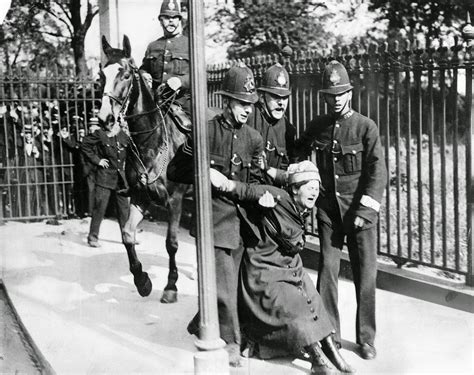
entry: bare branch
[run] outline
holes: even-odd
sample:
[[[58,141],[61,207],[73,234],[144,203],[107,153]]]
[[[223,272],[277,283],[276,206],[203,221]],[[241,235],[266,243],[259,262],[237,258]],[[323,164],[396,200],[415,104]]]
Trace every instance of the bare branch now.
[[[72,19],[70,13],[68,13],[61,1],[55,1],[56,4],[60,7],[62,11],[68,19],[71,24],[72,24]]]
[[[95,11],[92,11],[92,7],[88,7],[88,11],[86,17],[84,21],[83,27],[84,33],[86,33],[90,26],[94,18],[99,12],[99,8],[97,7]],[[90,3],[87,4],[90,5]]]
[[[73,31],[69,23],[54,12],[49,9],[45,8],[42,9],[47,13],[51,15],[58,20],[64,24],[65,24],[71,36],[73,36]]]
[[[62,34],[48,31],[44,30],[40,30],[41,33],[56,37],[65,38],[70,40],[72,39],[71,37],[66,35],[66,36]]]

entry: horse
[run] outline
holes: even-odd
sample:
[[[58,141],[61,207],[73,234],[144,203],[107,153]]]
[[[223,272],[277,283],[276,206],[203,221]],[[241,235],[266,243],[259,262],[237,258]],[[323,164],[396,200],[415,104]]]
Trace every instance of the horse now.
[[[168,215],[168,224],[166,240],[166,249],[169,256],[169,266],[168,281],[161,298],[161,303],[173,303],[177,301],[177,287],[178,273],[175,256],[178,248],[178,235],[183,196],[190,186],[171,182],[166,177],[167,166],[178,148],[185,141],[185,135],[179,131],[167,114],[155,102],[151,90],[145,81],[131,56],[131,48],[129,38],[124,34],[123,41],[123,49],[112,48],[104,36],[102,38],[102,48],[107,60],[101,72],[103,83],[102,101],[98,116],[101,121],[114,121],[127,124],[130,138],[130,143],[125,172],[129,187],[130,205],[130,215],[122,231],[122,240],[127,252],[130,270],[134,277],[134,283],[139,294],[144,297],[151,293],[152,284],[148,274],[144,272],[135,250],[135,240],[136,228],[141,221],[148,206],[153,203],[166,208]]]

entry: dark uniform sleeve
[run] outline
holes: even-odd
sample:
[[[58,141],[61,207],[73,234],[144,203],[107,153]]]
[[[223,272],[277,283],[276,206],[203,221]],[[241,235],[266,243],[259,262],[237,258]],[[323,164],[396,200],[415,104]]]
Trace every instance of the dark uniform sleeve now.
[[[295,162],[304,160],[311,155],[312,151],[312,145],[315,137],[314,133],[315,121],[311,121],[308,125],[307,128],[300,137],[299,139],[295,140],[293,144],[292,157],[292,162]]]
[[[81,147],[81,150],[88,160],[90,160],[93,164],[98,165],[101,159],[98,155],[96,151],[97,149],[96,145],[100,144],[101,140],[99,133],[99,131],[95,131],[94,133],[90,134],[85,137]]]
[[[234,181],[235,185],[234,191],[229,193],[224,193],[229,196],[234,200],[243,202],[256,203],[264,194],[267,191],[273,195],[276,201],[285,194],[285,191],[277,187],[270,185],[265,185],[249,184],[238,181]]]
[[[262,136],[256,131],[254,131],[254,137],[252,138],[254,143],[250,172],[248,183],[262,183],[263,179],[262,171],[259,166],[259,159],[261,156],[264,149]]]
[[[177,150],[174,156],[168,165],[167,170],[167,178],[171,181],[179,183],[190,184],[194,183],[193,156],[192,143],[191,137],[187,137],[185,141]]]
[[[151,74],[151,72],[150,59],[148,58],[149,54],[149,45],[146,50],[145,55],[142,61],[142,64],[139,69],[141,71],[147,72],[147,73]]]
[[[359,216],[372,223],[375,222],[383,196],[387,181],[387,173],[383,150],[380,140],[378,128],[375,123],[371,121],[364,139],[364,156],[365,164],[362,172],[361,181],[363,181],[362,194],[358,209],[356,211],[356,215]]]
[[[294,163],[298,161],[296,154],[295,144],[296,136],[296,129],[293,124],[291,124],[288,119],[287,121],[285,135],[285,141],[288,159],[288,164]],[[288,175],[287,177],[286,169],[278,169],[274,180],[274,184],[281,187],[286,186]]]

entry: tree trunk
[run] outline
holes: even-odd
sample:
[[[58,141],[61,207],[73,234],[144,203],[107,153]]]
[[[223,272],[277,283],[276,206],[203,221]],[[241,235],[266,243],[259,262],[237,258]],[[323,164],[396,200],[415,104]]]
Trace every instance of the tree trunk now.
[[[88,76],[88,68],[86,63],[84,43],[84,37],[78,36],[73,39],[72,44],[73,52],[74,54],[75,68],[77,76],[81,78]]]

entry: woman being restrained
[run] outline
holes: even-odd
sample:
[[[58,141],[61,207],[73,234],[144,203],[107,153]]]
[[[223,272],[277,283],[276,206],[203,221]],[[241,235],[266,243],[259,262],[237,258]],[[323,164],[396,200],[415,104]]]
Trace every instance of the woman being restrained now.
[[[320,177],[317,167],[309,161],[305,161],[290,165],[288,172],[288,187],[287,191],[268,185],[251,185],[230,180],[215,169],[211,169],[211,183],[213,188],[223,191],[246,208],[247,212],[259,229],[260,238],[256,246],[246,249],[240,270],[239,309],[242,330],[253,351],[252,355],[257,355],[262,359],[290,353],[298,355],[303,351],[309,354],[312,363],[311,374],[335,374],[338,370],[345,373],[355,372],[341,356],[332,338],[334,331],[320,297],[312,281],[304,269],[299,252],[303,249],[305,242],[304,232],[305,218],[313,208],[319,195]]]

